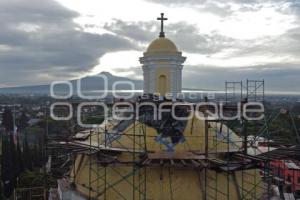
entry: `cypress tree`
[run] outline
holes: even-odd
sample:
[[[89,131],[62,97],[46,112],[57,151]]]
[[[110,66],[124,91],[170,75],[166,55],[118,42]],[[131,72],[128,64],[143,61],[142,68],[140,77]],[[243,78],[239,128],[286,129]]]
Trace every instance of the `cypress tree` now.
[[[32,165],[31,152],[29,147],[27,135],[27,131],[25,131],[24,134],[25,134],[24,141],[24,148],[23,153],[25,168],[31,171],[32,171],[33,168]]]
[[[2,170],[1,177],[3,185],[3,192],[5,197],[8,198],[12,195],[14,189],[15,181],[14,165],[13,160],[13,155],[11,147],[11,143],[9,139],[10,139],[8,135],[6,133],[3,137],[2,150]]]
[[[2,115],[2,124],[5,128],[7,132],[13,131],[14,130],[13,117],[11,110],[7,107],[6,107]]]
[[[28,122],[29,120],[26,114],[24,113],[26,112],[22,112],[22,114],[19,120],[19,127],[18,127],[20,131],[22,131],[26,128],[28,127]]]
[[[39,167],[41,167],[45,164],[46,160],[45,162],[46,157],[45,159],[44,155],[44,149],[42,137],[41,139],[40,137],[38,146],[39,152],[38,151],[39,159]]]
[[[11,154],[10,160],[12,168],[9,170],[13,171],[11,172],[13,177],[13,183],[15,187],[16,185],[16,181],[19,174],[18,173],[19,169],[18,168],[19,165],[17,157],[17,153],[14,139],[13,134],[14,133],[10,133],[9,136],[9,144],[10,156]]]
[[[17,137],[17,149],[16,149],[18,164],[18,172],[17,170],[18,177],[24,170],[24,165],[22,153],[19,140],[19,137]]]
[[[31,155],[32,157],[33,165],[34,167],[38,167],[39,165],[39,159],[38,148],[37,144],[34,144]]]
[[[1,159],[1,180],[3,184],[4,187],[4,184],[8,178],[7,179],[7,174],[6,172],[8,167],[8,163],[4,162],[6,161],[8,157],[7,146],[8,146],[7,137],[6,133],[3,133],[2,136],[2,149],[1,147],[2,151],[1,149],[2,154]]]

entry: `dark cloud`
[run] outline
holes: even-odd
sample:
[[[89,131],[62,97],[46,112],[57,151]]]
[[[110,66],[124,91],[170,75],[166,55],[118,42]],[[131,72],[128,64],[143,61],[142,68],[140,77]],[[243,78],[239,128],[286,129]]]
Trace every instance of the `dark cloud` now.
[[[300,27],[299,27],[292,29],[287,32],[287,35],[288,37],[296,42],[300,42]],[[297,45],[298,47],[300,46],[298,45]]]
[[[54,1],[50,0],[25,0],[0,0],[0,25],[1,29],[0,34],[0,79],[2,85],[11,85],[43,83],[56,79],[60,77],[65,79],[73,77],[83,72],[86,72],[98,64],[98,58],[108,52],[131,49],[137,48],[127,40],[118,36],[107,34],[98,35],[85,32],[72,20],[80,15],[79,14],[66,8]]]
[[[254,9],[254,5],[258,3],[258,0],[226,0],[228,1],[220,0],[184,0],[186,1],[178,0],[149,0],[147,1],[166,5],[168,6],[179,7],[183,6],[192,8],[200,12],[205,13],[209,13],[222,17],[230,16],[234,13],[234,9],[232,7],[231,3],[236,3],[241,5],[241,9]]]
[[[209,56],[230,49],[236,50],[227,57],[254,56],[272,56],[276,57],[289,55],[300,56],[300,45],[299,47],[300,33],[299,28],[290,29],[289,31],[281,35],[277,36],[259,38],[244,40],[236,39],[219,34],[215,32],[208,34],[199,33],[198,26],[184,22],[180,22],[176,23],[170,23],[165,26],[166,37],[170,38],[178,47],[181,51],[189,53],[197,53]],[[145,44],[141,49],[145,50],[146,46],[157,36],[159,32],[157,22],[126,22],[119,19],[115,19],[114,22],[105,25],[104,28],[123,37],[129,38],[134,41]]]
[[[147,42],[153,39],[153,32],[152,32],[148,30],[153,30],[153,29],[157,31],[157,22],[130,22],[124,21],[120,19],[115,19],[110,23],[106,23],[103,28],[107,29],[107,30],[126,37],[133,39],[138,42]]]
[[[276,36],[260,38],[249,40],[236,40],[237,43],[232,46],[239,50],[231,54],[232,57],[249,56],[265,56],[272,57],[275,59],[279,57],[300,58],[300,44],[299,46],[300,38],[300,27],[289,29],[286,33]]]
[[[200,12],[205,13],[210,13],[223,17],[231,15],[233,12],[231,5],[230,6],[231,1],[217,0],[184,0],[186,1],[178,0],[148,0],[148,1],[156,3],[163,4],[168,6],[179,7],[184,6],[192,8]]]
[[[158,3],[162,3],[170,5],[171,4],[186,4],[195,5],[202,4],[206,4],[210,2],[220,3],[224,3],[225,1],[221,0],[184,0],[186,1],[178,0],[147,0],[149,1]],[[228,0],[228,1],[225,2],[232,2],[243,4],[254,4],[260,2],[259,0]]]
[[[221,35],[217,33],[207,34],[203,34],[199,33],[198,26],[184,22],[179,22],[165,25],[166,38],[167,37],[173,40],[181,51],[192,53],[210,54],[214,53],[219,52],[226,48],[231,48],[238,43],[234,39],[227,37]],[[127,22],[119,19],[115,19],[114,22],[105,25],[104,28],[121,36],[129,38],[137,42],[143,43],[147,45],[158,36],[158,26],[157,22]]]
[[[166,26],[167,33],[182,50],[191,53],[197,53],[210,55],[211,54],[219,52],[227,48],[232,48],[238,42],[232,38],[224,36],[214,32],[210,34],[200,34],[197,26],[192,24],[188,24],[185,22],[180,22],[178,23],[171,24],[168,26]]]
[[[197,8],[201,7],[206,12],[210,12],[224,16],[226,11],[229,16],[232,13],[229,5],[233,3],[237,4],[241,7],[238,11],[251,11],[255,12],[261,9],[266,5],[268,7],[272,7],[283,14],[298,17],[299,19],[294,21],[295,27],[289,30],[281,35],[260,37],[254,39],[242,40],[229,37],[217,32],[212,32],[208,34],[199,33],[199,28],[194,25],[187,22],[169,23],[165,26],[165,31],[167,36],[174,41],[179,48],[183,52],[204,54],[210,56],[216,53],[229,49],[233,49],[236,50],[227,57],[254,56],[262,56],[278,58],[279,57],[292,57],[296,58],[300,57],[300,23],[299,25],[300,15],[300,1],[296,0],[268,0],[264,1],[258,0],[230,0],[226,1],[220,0],[188,0],[184,1],[180,0],[149,0],[147,1],[170,6],[179,6],[177,7],[187,6],[193,8]],[[127,22],[117,19],[112,23],[106,24],[105,28],[108,30],[138,42],[141,42],[145,44],[144,49],[153,39],[159,31],[157,22]],[[222,17],[223,21],[226,17]]]
[[[294,56],[300,56],[300,46],[298,45],[300,40],[300,26],[289,30],[284,34],[276,36],[271,36],[245,40],[231,38],[220,34],[221,33],[214,32],[207,34],[200,33],[199,29],[196,25],[185,22],[179,22],[175,23],[168,23],[165,27],[166,36],[176,43],[176,44],[181,51],[189,53],[200,53],[209,56],[230,49],[236,50],[227,57],[252,56],[272,56],[276,57],[289,55]],[[140,50],[145,50],[148,44],[157,36],[159,31],[157,22],[154,21],[150,22],[129,22],[118,19],[115,19],[114,21],[104,26],[104,28],[116,34],[130,39],[138,43],[145,44]]]
[[[236,68],[230,67],[203,66],[185,66],[183,75],[184,85],[185,87],[189,87],[203,89],[209,89],[224,90],[224,81],[239,81],[248,79],[253,80],[265,80],[266,91],[279,91],[300,92],[299,86],[300,82],[299,76],[300,72],[299,65],[292,64],[288,63],[273,63],[275,64],[260,65],[248,67],[240,67]]]
[[[278,11],[288,14],[292,14],[300,16],[300,2],[297,0],[225,0],[227,1],[221,0],[183,0],[185,1],[179,0],[147,0],[147,1],[174,7],[181,7],[183,6],[191,8],[202,13],[210,13],[222,17],[228,17],[232,15],[237,11],[242,11],[240,12],[249,11],[257,11],[264,7],[262,5],[267,4],[268,6],[272,5],[282,5],[277,7]],[[233,8],[232,4],[237,4],[239,7],[239,9]]]

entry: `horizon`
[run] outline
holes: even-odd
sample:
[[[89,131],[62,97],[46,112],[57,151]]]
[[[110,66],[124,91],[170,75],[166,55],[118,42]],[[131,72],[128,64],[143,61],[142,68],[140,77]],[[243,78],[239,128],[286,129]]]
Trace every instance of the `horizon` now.
[[[184,87],[183,85],[182,92],[183,93],[187,93],[191,92],[196,93],[210,92],[214,92],[219,94],[221,93],[225,93],[225,88],[221,89],[222,88],[216,89],[199,88],[193,87]],[[300,95],[300,91],[279,91],[265,90],[265,95],[271,96],[274,95],[296,95],[296,96]],[[3,89],[10,89],[26,87],[45,86],[50,86],[51,83],[46,84],[28,85],[17,86],[7,87],[0,87],[0,90]],[[118,76],[110,72],[104,71],[97,73],[100,74],[109,74],[115,77],[126,78],[130,80],[137,81],[144,81],[141,79],[132,79],[128,77],[124,76]],[[142,89],[134,89],[136,90],[131,90],[129,91],[133,91],[136,93],[141,93],[142,91]],[[80,79],[90,77],[92,77],[98,74],[93,74],[95,75],[89,75],[79,78]],[[119,89],[121,90],[114,90],[120,92],[125,92],[128,90]],[[75,81],[79,79],[70,79],[72,80],[67,80],[70,81]],[[91,92],[95,92],[98,90],[91,90],[93,91],[88,91]],[[244,83],[245,80],[240,80]],[[245,94],[245,91],[242,93]],[[1,90],[0,92],[0,94],[1,94]],[[6,94],[4,93],[2,93],[2,94]]]

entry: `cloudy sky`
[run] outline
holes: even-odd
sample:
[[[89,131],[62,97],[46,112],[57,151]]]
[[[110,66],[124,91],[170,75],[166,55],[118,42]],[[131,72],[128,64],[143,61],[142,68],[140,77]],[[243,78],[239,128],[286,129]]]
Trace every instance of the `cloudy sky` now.
[[[175,42],[178,47],[187,58],[184,69],[184,87],[215,89],[222,89],[225,80],[236,81],[250,79],[266,79],[266,89],[272,91],[283,91],[300,92],[300,0],[294,0],[160,0],[23,0],[0,0],[0,87],[49,83],[54,80],[66,80],[106,71],[113,74],[137,79],[141,79],[142,72],[138,59],[149,43],[158,36],[159,23],[156,19],[162,11],[169,18],[165,27],[166,36]]]

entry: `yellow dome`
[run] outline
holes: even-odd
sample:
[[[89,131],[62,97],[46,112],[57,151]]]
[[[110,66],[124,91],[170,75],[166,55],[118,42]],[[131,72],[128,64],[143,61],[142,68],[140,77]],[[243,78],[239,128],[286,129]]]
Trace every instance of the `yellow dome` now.
[[[161,52],[178,52],[176,45],[170,40],[164,37],[161,37],[155,40],[148,46],[147,51],[148,53]]]

